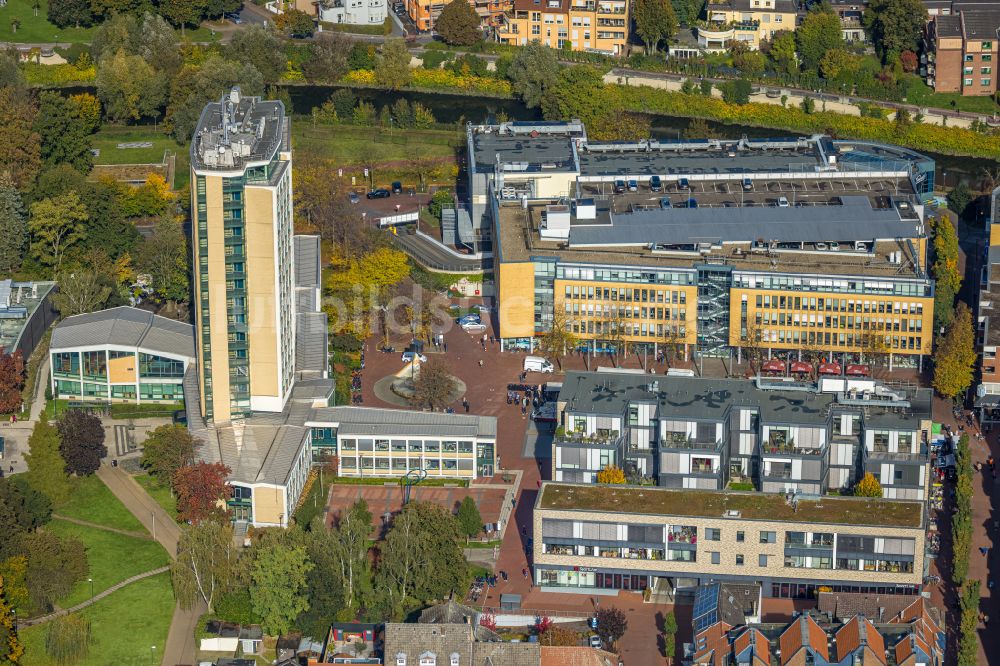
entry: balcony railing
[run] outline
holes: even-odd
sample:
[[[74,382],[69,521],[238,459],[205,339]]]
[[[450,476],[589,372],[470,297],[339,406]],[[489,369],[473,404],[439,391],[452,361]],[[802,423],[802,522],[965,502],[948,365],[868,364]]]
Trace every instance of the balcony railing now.
[[[561,429],[557,429],[555,435],[555,440],[557,443],[590,444],[605,446],[619,445],[623,437],[617,430],[601,431],[592,434],[588,434],[578,431],[564,431]]]
[[[713,439],[702,439],[692,438],[683,433],[667,433],[662,445],[664,448],[698,450],[715,450],[720,446],[721,442]]]

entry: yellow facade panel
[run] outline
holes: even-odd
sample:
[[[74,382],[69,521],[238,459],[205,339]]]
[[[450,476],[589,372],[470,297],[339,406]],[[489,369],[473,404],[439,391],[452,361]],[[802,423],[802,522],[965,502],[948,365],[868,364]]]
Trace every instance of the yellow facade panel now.
[[[108,362],[108,367],[109,381],[112,383],[134,383],[136,380],[136,359],[135,355],[130,355],[117,358],[111,358]]]
[[[216,422],[223,423],[231,420],[228,350],[228,316],[226,304],[225,248],[223,222],[223,209],[222,176],[205,176],[206,187],[208,263],[208,282],[210,329],[211,366],[213,417]]]
[[[250,380],[250,391],[253,396],[268,396],[279,397],[279,373],[276,289],[275,243],[273,214],[275,194],[273,188],[245,187],[244,194],[246,202],[245,230],[246,246],[248,323],[253,333],[249,336]]]
[[[499,306],[498,313],[500,334],[501,338],[512,338],[531,337],[535,334],[534,317],[534,265],[528,261],[520,263],[500,263],[497,281],[499,293]]]

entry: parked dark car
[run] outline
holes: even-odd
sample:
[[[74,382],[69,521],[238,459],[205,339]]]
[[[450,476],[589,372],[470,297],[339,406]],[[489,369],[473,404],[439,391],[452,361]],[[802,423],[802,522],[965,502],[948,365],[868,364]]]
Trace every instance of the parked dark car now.
[[[662,183],[661,179],[657,174],[651,177],[649,184],[651,192],[662,192]]]
[[[626,181],[619,179],[614,181],[614,190],[613,190],[615,194],[621,194],[626,192],[627,188]]]
[[[391,185],[391,189],[393,194],[402,194],[402,185],[400,181],[394,181]]]
[[[390,190],[383,188],[379,188],[374,190],[370,191],[366,194],[366,199],[375,199],[386,198],[390,197]]]

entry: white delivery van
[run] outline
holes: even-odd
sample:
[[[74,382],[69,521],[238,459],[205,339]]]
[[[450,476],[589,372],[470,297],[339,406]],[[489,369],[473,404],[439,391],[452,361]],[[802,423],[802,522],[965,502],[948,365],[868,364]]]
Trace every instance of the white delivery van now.
[[[550,373],[554,371],[553,365],[548,361],[542,357],[536,356],[527,356],[524,361],[523,370],[525,371],[542,372]]]

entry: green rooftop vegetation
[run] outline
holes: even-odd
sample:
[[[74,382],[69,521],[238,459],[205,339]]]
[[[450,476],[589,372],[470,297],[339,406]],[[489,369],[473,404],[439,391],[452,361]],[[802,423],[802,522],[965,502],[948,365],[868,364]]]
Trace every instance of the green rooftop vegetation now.
[[[866,498],[825,496],[817,500],[799,500],[796,508],[785,501],[784,495],[753,492],[724,492],[599,485],[588,486],[557,484],[546,484],[539,505],[541,509],[590,510],[605,512],[700,517],[729,517],[726,512],[735,511],[743,519],[892,527],[920,527],[922,523],[922,507],[919,503]]]

